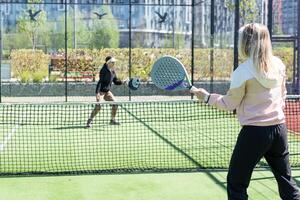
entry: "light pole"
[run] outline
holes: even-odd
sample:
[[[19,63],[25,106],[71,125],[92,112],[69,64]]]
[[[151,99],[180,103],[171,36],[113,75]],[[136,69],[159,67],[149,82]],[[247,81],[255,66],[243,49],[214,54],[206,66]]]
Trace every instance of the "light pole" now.
[[[173,3],[172,18],[173,18],[172,21],[172,30],[173,28],[172,33],[173,31],[172,38],[173,36],[172,41],[173,50],[175,47],[175,4],[174,0],[173,0],[172,4]]]
[[[201,38],[201,45],[202,47],[206,47],[205,34],[206,34],[205,31],[205,7],[204,3],[202,3],[200,4],[201,16],[200,30]]]
[[[262,1],[261,10],[261,23],[265,25],[267,24],[267,4],[266,0],[264,0]]]
[[[76,15],[77,7],[76,3],[77,5],[77,0],[75,0],[73,10],[73,45],[75,50],[76,48]]]

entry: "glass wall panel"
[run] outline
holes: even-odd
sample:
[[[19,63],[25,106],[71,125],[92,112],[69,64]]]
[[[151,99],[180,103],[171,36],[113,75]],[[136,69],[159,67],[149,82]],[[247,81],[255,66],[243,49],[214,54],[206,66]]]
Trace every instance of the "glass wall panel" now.
[[[155,6],[139,5],[132,5],[131,31],[132,61],[132,76],[140,77],[142,81],[150,81],[149,73],[154,62],[156,60],[160,57],[166,55],[176,56],[184,65],[191,76],[191,53],[192,19],[191,6],[178,6],[170,4],[172,5]]]
[[[1,98],[1,102],[38,101],[78,101],[95,101],[95,90],[99,77],[99,72],[105,61],[106,56],[113,56],[117,58],[116,69],[118,77],[122,80],[135,77],[141,78],[142,88],[137,91],[130,91],[127,85],[113,86],[113,92],[127,100],[127,96],[150,94],[152,85],[150,75],[151,68],[156,59],[164,55],[174,56],[182,62],[196,85],[200,85],[212,92],[225,92],[224,88],[228,87],[231,72],[233,71],[234,25],[235,1],[217,0],[201,1],[195,0],[27,0],[2,0],[0,6]],[[287,1],[273,0],[272,10],[268,11],[268,1],[240,1],[240,26],[254,22],[268,25],[268,14],[272,14],[272,25],[274,53],[285,61],[288,68],[288,81],[299,82],[299,66],[296,49],[298,14],[297,0]],[[239,63],[243,62],[243,58],[239,58]]]
[[[48,96],[56,100],[62,100],[65,93],[64,85],[59,83],[63,78],[60,73],[54,73],[51,67],[52,59],[52,55],[64,47],[64,37],[65,27],[64,8],[59,5],[39,4],[5,3],[1,5],[1,41],[2,45],[1,68],[3,73],[1,77],[2,87],[2,101],[16,101],[27,100],[33,96]],[[32,99],[33,102],[38,99]]]
[[[115,71],[117,75],[121,80],[125,80],[128,76],[129,72],[129,51],[128,47],[129,43],[129,6],[125,5],[101,5],[91,4],[87,5],[83,4],[73,4],[68,7],[68,48],[67,52],[68,58],[68,95],[71,101],[74,100],[78,100],[78,93],[81,97],[79,98],[84,101],[89,100],[95,100],[95,93],[96,85],[99,79],[99,72],[105,62],[105,58],[108,56],[113,56],[117,59]],[[113,90],[119,95],[128,96],[128,88],[126,85],[118,86],[113,85]]]
[[[218,86],[214,86],[213,82],[225,81],[229,81],[230,75],[233,69],[233,46],[234,42],[233,38],[234,34],[234,10],[225,1],[215,0],[213,9],[211,3],[206,1],[195,6],[195,37],[194,41],[195,61],[195,82],[199,81],[210,91],[218,91]],[[212,9],[215,12],[212,15]]]

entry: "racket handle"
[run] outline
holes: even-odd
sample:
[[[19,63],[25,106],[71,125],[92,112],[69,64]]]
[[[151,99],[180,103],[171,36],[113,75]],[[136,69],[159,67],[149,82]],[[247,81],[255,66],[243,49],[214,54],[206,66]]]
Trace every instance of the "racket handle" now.
[[[194,86],[193,86],[189,87],[189,89],[190,91],[194,91],[198,89]]]

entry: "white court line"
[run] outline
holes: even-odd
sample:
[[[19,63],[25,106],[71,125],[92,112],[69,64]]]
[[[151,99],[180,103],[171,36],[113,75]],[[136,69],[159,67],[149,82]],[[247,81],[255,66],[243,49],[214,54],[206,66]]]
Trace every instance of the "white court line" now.
[[[18,123],[10,132],[6,134],[4,138],[3,143],[0,143],[0,152],[1,154],[4,150],[5,146],[7,146],[7,145],[11,139],[14,134],[17,130],[19,126]]]

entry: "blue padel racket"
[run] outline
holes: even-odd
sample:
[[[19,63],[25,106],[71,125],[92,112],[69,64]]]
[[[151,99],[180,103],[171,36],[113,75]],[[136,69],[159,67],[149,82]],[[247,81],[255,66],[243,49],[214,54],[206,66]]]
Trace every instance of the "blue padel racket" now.
[[[160,58],[154,63],[154,64],[151,71],[151,77],[152,81],[158,88],[170,91],[187,90],[191,90],[195,88],[192,85],[186,70],[182,63],[176,58],[171,56],[164,56]]]
[[[140,81],[139,78],[131,78],[128,84],[128,87],[132,90],[137,90],[138,89],[140,85]]]

